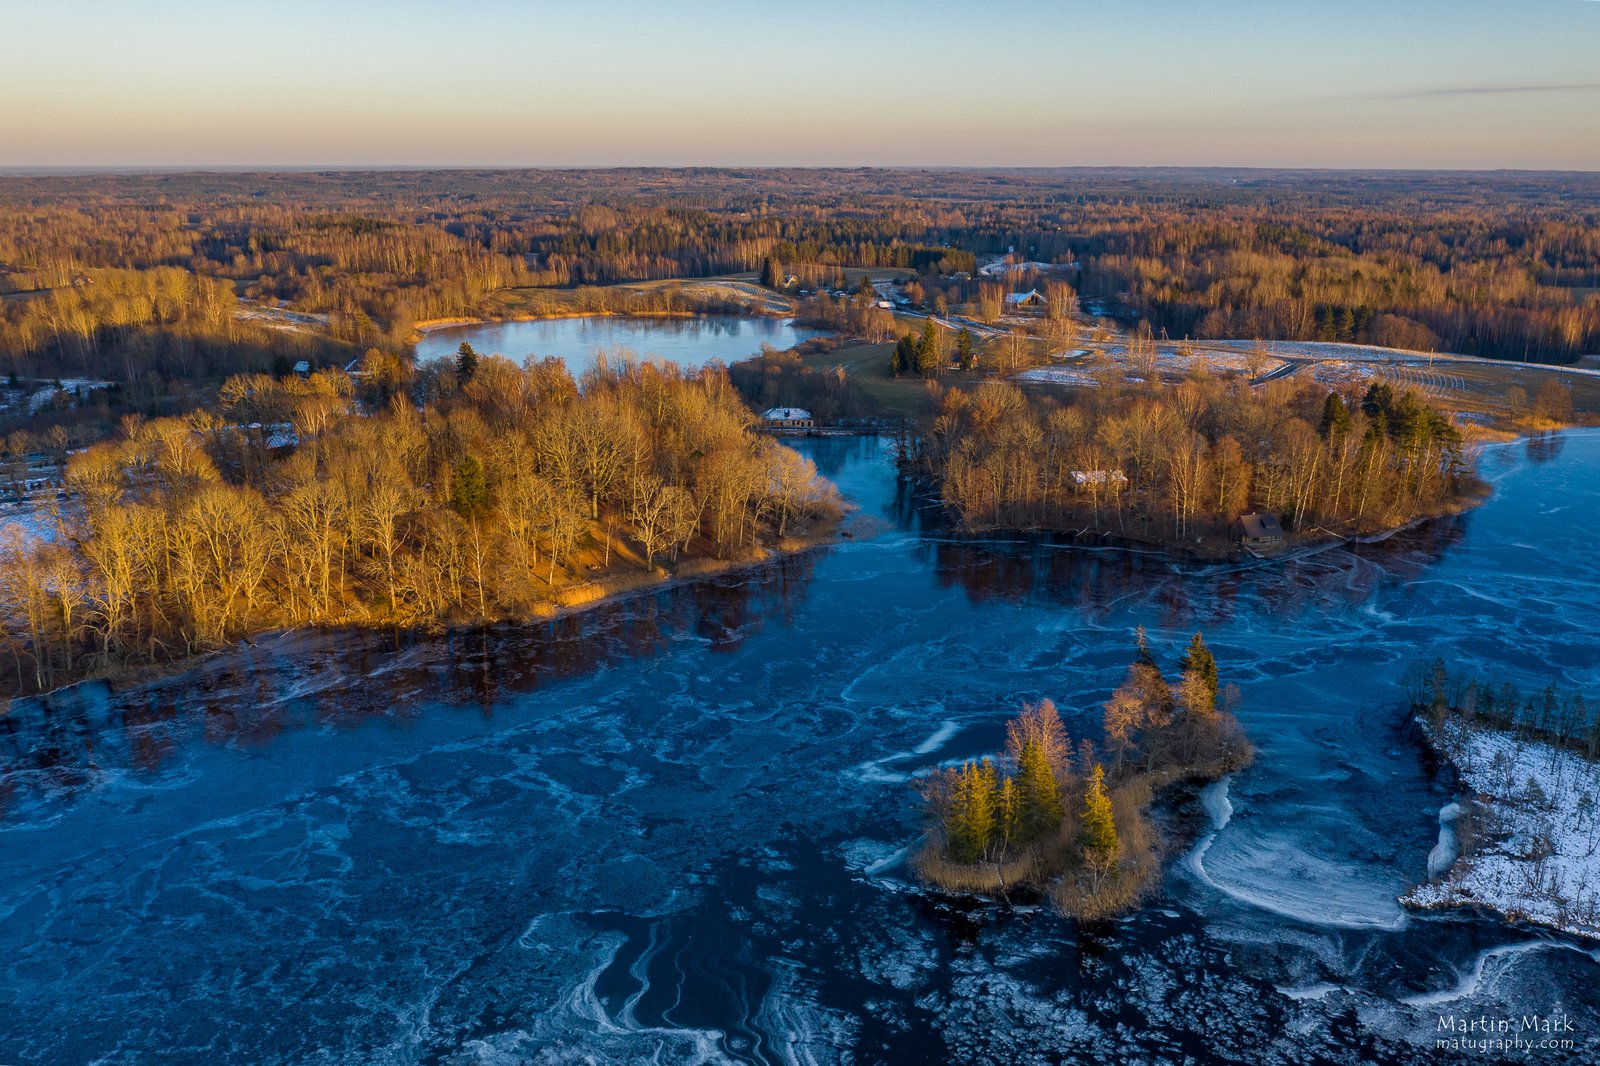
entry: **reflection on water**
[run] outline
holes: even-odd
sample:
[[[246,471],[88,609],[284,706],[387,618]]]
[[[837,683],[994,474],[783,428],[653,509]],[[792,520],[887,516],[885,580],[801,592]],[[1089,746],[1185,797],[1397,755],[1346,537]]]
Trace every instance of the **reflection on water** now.
[[[1483,916],[1402,914],[1394,897],[1424,873],[1450,789],[1405,734],[1396,683],[1413,660],[1443,654],[1478,672],[1589,689],[1600,683],[1600,647],[1590,633],[1600,566],[1590,531],[1600,508],[1600,435],[1569,434],[1561,455],[1536,459],[1519,442],[1485,456],[1497,496],[1473,514],[1279,564],[1188,566],[1141,554],[955,537],[895,479],[887,444],[859,438],[796,441],[859,509],[836,547],[540,624],[434,636],[297,632],[205,659],[186,675],[113,694],[94,684],[20,705],[0,729],[0,949],[0,1061],[521,1062],[1218,1062],[1430,1062],[1439,995],[1459,1014],[1569,1011],[1586,1033],[1600,1032],[1600,964],[1588,950]],[[1138,913],[1088,930],[1039,911],[946,899],[920,891],[906,866],[921,829],[913,782],[927,768],[996,750],[1020,700],[1055,698],[1075,739],[1098,739],[1098,708],[1121,675],[1139,623],[1169,666],[1193,629],[1204,628],[1260,757],[1185,817],[1213,826]]]
[[[1565,437],[1563,433],[1551,431],[1531,434],[1526,441],[1526,454],[1529,460],[1540,463],[1547,462],[1560,456],[1565,446]]]
[[[687,366],[700,366],[714,359],[728,364],[757,353],[765,343],[781,350],[790,348],[823,331],[795,326],[791,319],[731,316],[706,316],[686,318],[635,318],[604,316],[582,316],[556,319],[484,323],[431,330],[416,344],[418,361],[453,358],[462,342],[471,343],[479,352],[499,354],[519,362],[528,355],[562,358],[576,377],[589,366],[596,351],[626,351]]]
[[[323,726],[349,730],[375,717],[400,722],[420,713],[425,704],[476,705],[489,717],[503,698],[620,663],[648,660],[683,639],[697,638],[711,654],[734,654],[770,620],[786,621],[803,597],[818,554],[810,551],[748,570],[674,586],[538,624],[451,631],[442,635],[331,630],[294,633],[220,655],[184,674],[112,696],[103,682],[89,682],[56,693],[17,701],[11,714],[0,718],[0,817],[19,789],[34,785],[64,791],[96,782],[98,773],[118,764],[153,772],[187,740],[245,748],[267,744],[291,730]]]
[[[1288,618],[1337,604],[1352,605],[1368,602],[1381,586],[1397,587],[1419,578],[1465,538],[1471,514],[1429,520],[1374,542],[1334,545],[1296,559],[1213,563],[1177,562],[1157,552],[1063,541],[1050,535],[964,536],[947,527],[936,507],[902,484],[895,498],[895,513],[905,528],[928,531],[910,544],[913,554],[935,574],[942,587],[961,587],[973,602],[1053,602],[1090,618],[1101,618],[1130,595],[1149,596],[1162,606],[1161,627],[1226,624],[1232,620],[1241,589],[1248,587],[1255,597],[1246,609]]]

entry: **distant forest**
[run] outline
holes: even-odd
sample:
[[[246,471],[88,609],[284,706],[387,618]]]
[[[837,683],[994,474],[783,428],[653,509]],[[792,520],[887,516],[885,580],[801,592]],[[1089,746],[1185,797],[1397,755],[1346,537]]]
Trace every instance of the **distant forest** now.
[[[490,293],[509,287],[592,285],[782,268],[800,278],[825,277],[829,266],[893,267],[921,277],[929,294],[969,284],[979,262],[1012,252],[1025,261],[1065,266],[1085,309],[1148,323],[1171,336],[1353,341],[1554,363],[1600,348],[1600,176],[1575,174],[1433,174],[1218,171],[623,170],[98,175],[0,177],[0,374],[206,380],[304,358],[324,364],[375,348],[402,354],[418,321],[477,313]],[[326,330],[299,332],[237,317],[235,297],[326,317]]]

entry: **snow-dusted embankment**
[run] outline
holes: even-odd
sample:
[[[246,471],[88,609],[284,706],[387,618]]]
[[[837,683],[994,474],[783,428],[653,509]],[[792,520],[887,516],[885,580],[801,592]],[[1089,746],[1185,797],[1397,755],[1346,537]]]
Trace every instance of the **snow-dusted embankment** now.
[[[1452,720],[1437,731],[1428,731],[1436,748],[1459,769],[1464,785],[1475,794],[1465,805],[1473,821],[1472,839],[1461,848],[1462,855],[1439,878],[1441,859],[1454,849],[1454,803],[1441,812],[1441,839],[1429,861],[1430,881],[1413,889],[1402,901],[1417,906],[1483,905],[1510,917],[1534,921],[1584,936],[1600,938],[1600,764],[1571,751],[1496,729],[1465,728]]]

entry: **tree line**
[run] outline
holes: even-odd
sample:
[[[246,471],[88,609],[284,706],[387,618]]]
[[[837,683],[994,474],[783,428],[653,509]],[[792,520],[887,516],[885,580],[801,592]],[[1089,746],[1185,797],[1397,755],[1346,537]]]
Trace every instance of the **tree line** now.
[[[749,558],[838,515],[838,497],[807,459],[751,429],[753,418],[718,367],[692,373],[653,363],[603,361],[576,382],[558,359],[516,364],[464,348],[455,365],[420,382],[421,405],[400,391],[364,404],[349,377],[335,371],[280,379],[243,375],[224,383],[217,408],[183,418],[127,419],[118,438],[72,455],[65,474],[69,493],[52,540],[14,537],[0,548],[0,627],[18,692],[48,688],[85,673],[173,660],[264,630],[306,624],[431,626],[533,617],[625,582],[629,570],[646,579],[678,560]]]
[[[1466,728],[1493,728],[1576,751],[1589,760],[1600,760],[1600,702],[1578,690],[1562,691],[1553,684],[1525,693],[1512,683],[1451,671],[1442,658],[1416,665],[1408,674],[1404,683],[1411,711],[1427,720],[1436,730],[1447,721],[1454,721]]]
[[[1345,340],[1559,362],[1600,345],[1600,186],[1586,177],[1532,175],[1489,181],[1473,175],[1339,176],[1256,175],[1247,183],[1202,175],[855,171],[643,171],[99,175],[0,178],[0,357],[40,375],[103,332],[112,369],[134,312],[159,333],[195,333],[137,293],[100,298],[123,284],[97,271],[180,272],[195,291],[178,315],[204,322],[211,341],[222,290],[327,317],[326,333],[341,345],[403,352],[416,321],[481,313],[490,295],[511,287],[605,285],[623,281],[764,270],[837,280],[845,265],[902,269],[918,275],[926,300],[971,303],[984,318],[1001,309],[1005,287],[1054,281],[1047,321],[1067,321],[1076,292],[1172,335]],[[1008,254],[1072,269],[1066,278],[1020,275],[993,282],[975,275],[978,260]],[[63,305],[47,314],[35,304],[59,291]],[[154,276],[137,289],[170,287]]]
[[[972,391],[949,389],[918,435],[905,465],[909,475],[934,488],[949,511],[965,529],[1036,529],[1110,534],[1214,551],[1229,545],[1239,516],[1254,509],[1278,515],[1289,532],[1322,535],[1373,531],[1455,507],[1478,485],[1458,426],[1415,395],[1375,382],[1363,393],[1346,394],[1289,378],[1253,387],[1242,379],[1197,373],[1172,388],[1148,382],[1077,390],[1070,398],[1027,393],[1009,384],[991,383]]]

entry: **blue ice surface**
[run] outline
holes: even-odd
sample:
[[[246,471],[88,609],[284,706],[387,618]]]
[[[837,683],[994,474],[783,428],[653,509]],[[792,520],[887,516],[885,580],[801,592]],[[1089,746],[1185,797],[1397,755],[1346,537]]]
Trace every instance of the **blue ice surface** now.
[[[890,443],[862,437],[798,442],[860,509],[839,544],[766,567],[631,599],[549,624],[429,637],[299,633],[206,659],[182,676],[112,694],[94,686],[17,706],[0,735],[0,1062],[621,1062],[1172,1061],[1303,1062],[1430,1061],[1438,1013],[1569,1012],[1590,1035],[1600,1031],[1599,963],[1564,940],[1476,915],[1407,915],[1394,898],[1425,873],[1449,790],[1402,728],[1399,679],[1410,664],[1436,655],[1522,682],[1594,689],[1600,667],[1592,629],[1600,566],[1590,535],[1600,508],[1600,435],[1575,431],[1552,441],[1491,447],[1480,459],[1496,495],[1474,513],[1284,564],[1195,566],[1145,555],[950,535],[893,474]],[[1252,767],[1208,791],[1194,817],[1210,825],[1144,908],[1121,922],[1079,927],[1040,908],[1009,908],[924,893],[905,867],[920,831],[914,777],[931,766],[995,750],[1021,701],[1053,698],[1075,736],[1096,737],[1098,707],[1121,677],[1139,624],[1170,666],[1193,630],[1206,632],[1259,756]]]

